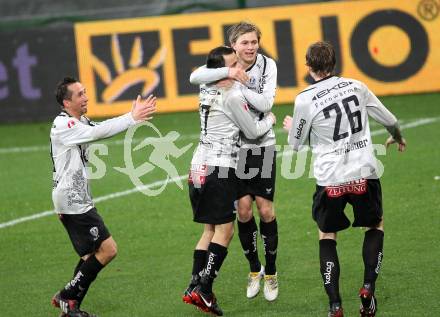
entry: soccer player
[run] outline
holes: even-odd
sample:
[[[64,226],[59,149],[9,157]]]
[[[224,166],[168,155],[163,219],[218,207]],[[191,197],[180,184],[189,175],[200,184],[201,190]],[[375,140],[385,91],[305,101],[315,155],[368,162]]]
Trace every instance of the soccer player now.
[[[348,78],[333,76],[336,61],[335,52],[331,44],[324,42],[316,42],[309,47],[306,54],[306,64],[315,83],[304,90],[296,97],[293,118],[287,115],[283,123],[284,129],[288,130],[288,142],[296,152],[308,141],[315,157],[314,166],[314,176],[317,182],[316,191],[313,197],[312,215],[318,226],[320,267],[325,290],[329,298],[330,307],[328,317],[343,317],[342,301],[339,290],[339,278],[340,270],[336,245],[337,232],[349,228],[350,222],[344,213],[347,202],[353,207],[354,219],[352,227],[366,227],[362,251],[364,266],[364,279],[359,295],[361,301],[360,316],[375,316],[377,309],[377,301],[375,295],[375,284],[382,262],[384,232],[381,187],[370,132],[368,116],[385,126],[391,135],[386,142],[386,146],[397,142],[399,151],[404,151],[407,142],[403,138],[396,118],[362,82]]]
[[[275,300],[278,295],[278,282],[276,266],[276,261],[278,241],[278,228],[273,203],[275,188],[276,165],[275,138],[274,130],[270,129],[267,133],[258,138],[242,137],[242,145],[240,150],[237,174],[239,178],[238,227],[240,241],[245,255],[249,262],[250,271],[248,275],[247,298],[254,298],[260,291],[260,281],[264,276],[264,296],[269,301]],[[256,122],[263,119],[271,109],[274,101],[277,77],[277,67],[274,60],[258,52],[261,35],[260,29],[256,25],[246,22],[241,22],[228,29],[228,35],[230,44],[235,51],[241,68],[231,68],[207,69],[205,65],[197,69],[191,74],[190,82],[194,84],[206,83],[225,78],[235,79],[243,83],[242,92],[247,101],[250,108],[250,112]],[[258,254],[257,247],[258,228],[252,210],[253,199],[255,200],[260,219],[260,232],[263,242],[266,266],[261,265]]]
[[[156,97],[150,96],[144,101],[139,95],[134,102],[131,112],[115,118],[96,124],[83,115],[87,112],[88,100],[85,87],[74,78],[67,77],[57,84],[56,99],[61,107],[61,112],[54,120],[50,134],[51,156],[53,163],[53,186],[52,197],[55,209],[69,236],[75,250],[80,258],[78,263],[74,270],[73,278],[67,282],[66,286],[56,293],[52,299],[52,305],[60,307],[62,311],[60,316],[71,317],[81,317],[96,316],[80,310],[80,305],[86,294],[89,287],[99,273],[117,254],[117,247],[115,242],[96,209],[92,200],[86,172],[88,143],[112,136],[125,130],[136,123],[151,119],[151,115],[156,111]]]
[[[192,276],[190,283],[183,296],[183,302],[197,305],[202,311],[208,312],[219,316],[223,315],[212,289],[213,283],[227,254],[227,249],[233,235],[235,215],[234,203],[238,193],[236,171],[240,139],[240,131],[249,138],[256,138],[267,133],[275,122],[275,116],[270,112],[260,121],[255,122],[250,112],[249,106],[240,89],[241,84],[229,79],[225,79],[214,83],[200,86],[200,116],[201,130],[199,144],[193,156],[189,178],[189,194],[193,211],[193,220],[204,225],[204,230],[194,250]],[[207,68],[236,67],[237,57],[232,48],[221,46],[212,50],[207,57]]]

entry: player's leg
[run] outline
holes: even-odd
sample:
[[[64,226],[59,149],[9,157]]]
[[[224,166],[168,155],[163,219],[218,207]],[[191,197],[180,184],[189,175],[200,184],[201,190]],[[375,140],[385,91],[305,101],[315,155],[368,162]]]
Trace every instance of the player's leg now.
[[[362,251],[364,266],[364,282],[359,292],[359,296],[361,300],[360,311],[360,316],[375,316],[377,309],[377,300],[375,294],[376,281],[379,273],[383,258],[383,246],[384,238],[382,200],[381,187],[379,179],[366,179],[365,192],[361,195],[352,195],[351,199],[353,207],[354,217],[354,221],[353,226],[359,226],[368,228],[365,233]]]
[[[83,214],[77,215],[61,215],[60,218],[68,233],[76,252],[80,255],[82,261],[80,261],[75,269],[76,274],[59,293],[59,304],[66,315],[87,316],[87,313],[80,311],[79,307],[90,285],[95,279],[100,270],[116,256],[117,250],[116,244],[95,208]]]
[[[260,166],[260,172],[254,179],[252,183],[252,191],[255,195],[256,199],[256,203],[260,218],[260,233],[263,241],[264,253],[266,262],[264,280],[264,295],[267,300],[272,301],[276,299],[278,295],[278,278],[276,266],[276,262],[278,243],[278,228],[273,204],[276,180],[276,153],[275,146],[262,147],[262,155],[259,159],[258,166]]]
[[[238,202],[238,233],[240,242],[245,255],[249,263],[250,271],[248,276],[247,295],[248,298],[253,298],[259,293],[260,287],[260,282],[264,275],[264,269],[259,260],[257,246],[258,228],[254,217],[253,216],[252,207],[253,199],[249,194],[240,198]]]
[[[207,248],[207,258],[203,269],[203,273],[198,286],[192,291],[191,295],[195,304],[202,310],[217,315],[224,314],[218,305],[217,300],[212,290],[213,283],[220,269],[227,254],[227,249],[234,233],[234,222],[236,217],[234,203],[237,196],[237,180],[234,169],[227,167],[216,167],[213,173],[206,178],[205,189],[203,193],[203,198],[200,202],[199,207],[205,211],[202,218],[208,223],[214,226],[214,234]]]
[[[218,274],[227,255],[227,249],[234,233],[234,225],[232,221],[230,223],[215,225],[215,233],[208,247],[208,254],[206,263],[203,270],[203,274],[200,281],[200,285],[195,288],[191,294],[196,304],[203,310],[220,316],[224,314],[218,305],[215,295],[212,290],[214,281]]]
[[[61,298],[70,299],[75,299],[80,303],[84,298],[88,289],[99,273],[117,254],[117,244],[111,236],[102,242],[96,253],[90,254],[81,266],[75,276],[60,293]]]
[[[237,173],[239,179],[238,184],[238,196],[239,198],[237,207],[238,219],[237,223],[239,239],[244,253],[249,263],[251,273],[249,277],[253,275],[258,276],[258,274],[262,269],[258,256],[257,243],[258,230],[256,222],[253,216],[253,211],[252,206],[254,198],[251,187],[255,178],[260,171],[260,162],[261,148],[251,149],[240,149]],[[254,297],[259,292],[259,282],[257,290],[248,290],[248,297]]]
[[[191,279],[189,284],[182,297],[182,300],[186,303],[190,304],[194,304],[191,295],[191,293],[194,289],[199,283],[204,267],[206,263],[208,247],[211,241],[215,231],[215,226],[210,224],[204,224],[204,230],[201,237],[198,242],[194,250],[193,257],[193,263]]]
[[[384,238],[383,223],[383,219],[377,227],[370,227],[365,233],[363,245],[364,277],[364,282],[359,292],[359,296],[361,300],[360,312],[361,316],[375,316],[377,309],[377,301],[375,295],[375,284],[381,267],[383,256],[383,242]]]
[[[264,294],[266,299],[270,301],[275,300],[278,295],[278,279],[276,266],[276,262],[278,243],[278,228],[273,203],[271,200],[257,196],[256,198],[256,202],[260,217],[260,232],[263,242],[264,252],[266,264],[265,266],[264,285]]]
[[[319,233],[319,248],[320,270],[323,281],[323,285],[329,299],[329,317],[343,317],[342,301],[339,289],[339,283],[340,267],[338,258],[336,238],[337,232],[350,226],[350,222],[344,212],[347,201],[346,196],[336,197],[329,196],[325,187],[317,185],[316,190],[313,196],[313,203],[312,212],[313,218],[318,225]]]
[[[253,213],[252,206],[253,200],[250,195],[246,195],[238,200],[238,222],[239,239],[245,255],[249,263],[251,273],[252,272],[260,272],[261,264],[258,257],[257,244],[257,240],[258,230],[256,222]]]
[[[320,266],[320,270],[323,280],[324,287],[329,299],[330,308],[329,313],[329,317],[337,317],[342,316],[343,312],[342,311],[341,298],[339,290],[339,281],[340,269],[336,245],[336,233],[325,233],[319,230],[319,248]]]

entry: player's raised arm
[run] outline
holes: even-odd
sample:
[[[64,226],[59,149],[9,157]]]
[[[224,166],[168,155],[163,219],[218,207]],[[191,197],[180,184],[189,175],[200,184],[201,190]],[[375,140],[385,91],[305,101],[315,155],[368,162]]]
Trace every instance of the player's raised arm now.
[[[207,68],[205,64],[191,73],[190,78],[190,83],[194,85],[209,84],[228,77],[229,73],[229,67],[211,68]]]
[[[156,111],[156,97],[150,96],[145,100],[142,100],[140,96],[138,96],[137,100],[134,101],[132,111],[123,115],[104,121],[97,125],[91,126],[86,124],[75,118],[70,118],[59,123],[59,127],[53,133],[60,138],[63,144],[68,146],[82,144],[110,137],[119,133],[127,129],[136,123],[152,119],[151,115]]]
[[[239,68],[233,67],[207,68],[207,66],[203,65],[191,73],[190,78],[190,83],[196,85],[213,83],[214,82],[227,78],[233,79],[240,82],[244,84],[248,81],[248,76],[245,71]]]

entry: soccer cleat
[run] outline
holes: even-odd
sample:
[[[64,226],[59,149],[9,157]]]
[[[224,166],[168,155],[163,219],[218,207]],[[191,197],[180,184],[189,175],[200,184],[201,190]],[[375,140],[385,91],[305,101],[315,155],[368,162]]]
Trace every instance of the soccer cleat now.
[[[247,298],[251,299],[258,295],[260,288],[260,282],[264,275],[264,267],[262,264],[259,272],[250,272],[248,276],[247,293]]]
[[[342,317],[344,316],[343,311],[343,309],[340,303],[332,303],[329,310],[328,315],[328,317]]]
[[[364,286],[360,289],[359,294],[360,300],[361,298],[360,312],[360,316],[363,317],[373,317],[376,315],[377,307],[377,301],[371,289],[371,284],[364,284]]]
[[[200,310],[207,313],[210,313],[216,316],[223,316],[223,312],[219,306],[217,302],[217,300],[214,294],[214,293],[209,294],[205,294],[201,292],[200,286],[198,286],[192,291],[191,296],[195,304],[198,308]]]
[[[77,300],[69,299],[62,299],[60,296],[59,292],[57,292],[52,299],[52,305],[55,307],[59,307],[62,311],[59,317],[98,317],[97,315],[88,313],[88,312],[80,310],[78,306],[78,302]]]
[[[192,298],[191,294],[194,289],[199,285],[200,280],[200,276],[198,275],[193,275],[189,284],[182,297],[183,302],[187,303],[188,304],[195,304]]]
[[[277,298],[278,294],[278,284],[277,273],[274,275],[264,275],[264,295],[265,299],[269,301],[273,301]]]

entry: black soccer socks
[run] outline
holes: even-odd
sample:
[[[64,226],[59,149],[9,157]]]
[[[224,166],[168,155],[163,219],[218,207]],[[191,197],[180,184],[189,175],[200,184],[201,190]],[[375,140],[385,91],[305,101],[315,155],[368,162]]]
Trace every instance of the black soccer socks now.
[[[364,241],[363,246],[363,258],[365,271],[364,272],[364,284],[371,284],[372,293],[374,293],[375,287],[375,282],[379,273],[382,262],[383,256],[383,250],[384,232],[380,230],[376,229],[371,229],[365,233]]]
[[[77,273],[71,281],[67,283],[63,290],[60,291],[61,298],[66,299],[72,299],[81,300],[85,295],[85,290],[87,290],[92,282],[96,279],[96,277],[100,271],[104,266],[96,259],[95,255],[92,255],[81,265]]]
[[[73,278],[74,277],[75,277],[83,263],[86,262],[81,258],[80,257],[79,261],[76,266],[74,270]]]
[[[319,241],[320,270],[323,279],[324,287],[329,298],[330,304],[335,303],[341,303],[341,300],[339,290],[339,281],[340,269],[337,252],[336,245],[336,241],[331,239],[323,239]]]
[[[237,221],[238,225],[239,237],[241,244],[243,250],[245,255],[249,262],[251,272],[259,272],[261,269],[261,264],[258,257],[257,244],[258,229],[254,216],[247,222],[243,222]]]
[[[212,286],[213,282],[217,275],[223,263],[223,262],[227,255],[227,248],[219,244],[211,242],[208,247],[206,263],[204,267],[204,271],[201,280],[201,291],[205,294],[212,294]]]
[[[80,269],[80,268],[85,261],[81,258],[80,258],[78,263],[74,270],[73,278],[75,278],[76,275]],[[81,305],[82,301],[84,298],[88,290],[88,288],[81,290],[81,296],[82,297],[78,298],[78,309]]]
[[[193,262],[192,275],[200,275],[201,271],[203,271],[203,270],[205,266],[207,257],[207,252],[209,251],[205,250],[195,249],[193,255]]]
[[[276,262],[278,241],[277,222],[275,218],[273,221],[266,223],[260,220],[260,231],[263,242],[266,263],[265,272],[266,275],[275,275],[276,271]]]

